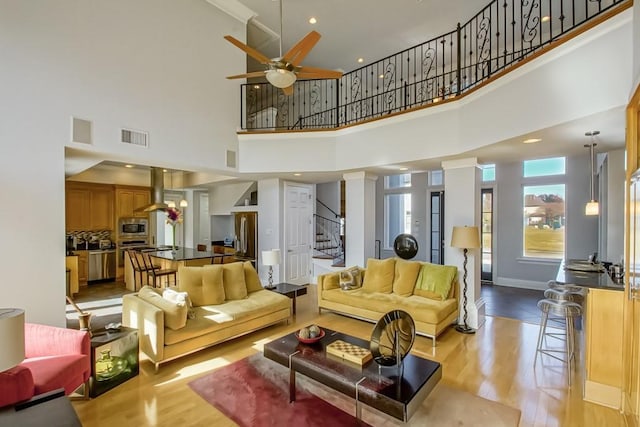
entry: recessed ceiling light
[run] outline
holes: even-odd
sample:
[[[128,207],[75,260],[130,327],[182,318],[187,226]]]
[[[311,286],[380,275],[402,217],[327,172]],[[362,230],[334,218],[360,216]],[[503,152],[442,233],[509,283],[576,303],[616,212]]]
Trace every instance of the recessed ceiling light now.
[[[540,142],[543,140],[539,138],[531,138],[523,141],[524,144],[530,144]]]
[[[402,171],[406,171],[410,168],[406,167],[400,167],[399,170]]]
[[[253,88],[256,89],[260,89],[260,85],[254,85]]]
[[[133,168],[134,166],[130,164],[126,164],[125,167],[128,168]]]
[[[385,78],[384,77],[384,74],[380,74],[378,77],[381,79]]]
[[[300,176],[303,174],[299,173],[294,173],[294,176]]]
[[[163,172],[166,173],[169,171],[167,169],[163,169]]]
[[[363,63],[364,62],[364,58],[361,57],[357,59],[358,64],[359,63]]]
[[[310,17],[308,22],[311,24],[316,24],[317,22],[316,18],[314,17]]]
[[[550,20],[550,16],[546,15],[542,17],[541,21],[544,22],[548,22]]]

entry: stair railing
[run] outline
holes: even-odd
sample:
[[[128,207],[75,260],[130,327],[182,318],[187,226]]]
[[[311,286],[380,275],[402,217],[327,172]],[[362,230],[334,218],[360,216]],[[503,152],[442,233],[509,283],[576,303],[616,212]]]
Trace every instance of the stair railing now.
[[[241,90],[242,113],[241,124],[242,129],[311,129],[334,128],[357,123],[452,98],[472,89],[502,71],[511,67],[588,22],[620,5],[619,11],[633,2],[631,0],[493,0],[464,24],[458,23],[455,29],[432,39],[347,73],[337,80],[300,80],[295,83],[293,96],[285,96],[281,90],[267,83],[254,83],[242,85]],[[274,109],[278,110],[276,118],[272,119]]]
[[[341,219],[338,221],[314,214],[316,235],[314,250],[325,255],[331,256],[334,260],[344,256],[344,246],[341,232],[344,228],[344,221]]]

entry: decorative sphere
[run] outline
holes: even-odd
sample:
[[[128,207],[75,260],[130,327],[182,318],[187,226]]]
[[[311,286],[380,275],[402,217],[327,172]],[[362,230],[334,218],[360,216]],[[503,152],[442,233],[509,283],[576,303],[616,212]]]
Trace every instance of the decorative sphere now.
[[[394,251],[397,256],[403,259],[409,259],[414,258],[418,251],[418,245],[417,241],[413,235],[407,234],[400,234],[395,238],[394,243]]]
[[[310,332],[308,328],[307,327],[303,327],[305,328],[300,329],[299,333],[299,337],[305,339],[309,339],[310,337]]]
[[[314,338],[319,336],[320,334],[320,330],[318,326],[316,325],[311,325],[309,328],[310,338]]]

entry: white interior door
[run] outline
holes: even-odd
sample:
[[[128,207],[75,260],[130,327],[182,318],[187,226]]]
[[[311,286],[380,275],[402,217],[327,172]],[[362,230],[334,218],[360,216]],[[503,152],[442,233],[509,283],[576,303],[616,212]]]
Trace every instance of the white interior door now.
[[[310,279],[311,257],[312,211],[312,187],[309,185],[287,183],[285,186],[285,240],[286,244],[285,253],[285,282],[295,284],[308,284]]]

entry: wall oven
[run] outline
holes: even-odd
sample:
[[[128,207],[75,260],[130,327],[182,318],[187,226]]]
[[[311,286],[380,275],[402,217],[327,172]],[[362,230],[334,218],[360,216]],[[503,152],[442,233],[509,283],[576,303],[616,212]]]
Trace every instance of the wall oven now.
[[[147,239],[149,232],[149,227],[148,220],[143,218],[134,218],[124,217],[119,219],[118,224],[118,236],[120,240],[124,239],[143,238]]]

